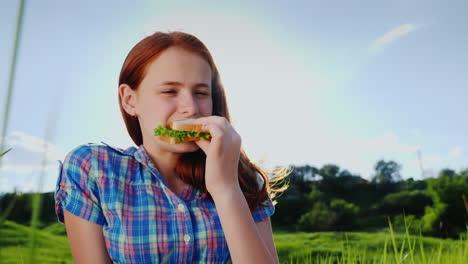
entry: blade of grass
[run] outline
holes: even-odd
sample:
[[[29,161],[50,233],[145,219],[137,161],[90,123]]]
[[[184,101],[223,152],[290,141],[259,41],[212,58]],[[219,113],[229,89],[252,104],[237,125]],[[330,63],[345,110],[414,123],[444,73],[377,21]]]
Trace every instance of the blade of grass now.
[[[408,242],[409,251],[411,262],[413,264],[415,264],[414,258],[414,254],[412,246],[411,237],[409,233],[409,224],[407,222],[406,217],[404,214],[403,216],[405,228],[405,235]]]
[[[2,127],[2,131],[0,135],[0,153],[2,153],[2,156],[7,152],[3,153],[5,142],[5,139],[8,127],[9,119],[9,114],[11,105],[13,90],[13,85],[15,77],[16,72],[16,68],[17,58],[21,36],[23,22],[24,8],[24,0],[20,0],[16,26],[15,38],[13,46],[13,52],[8,82],[7,91],[6,101],[4,111],[3,122]],[[2,159],[0,159],[0,169],[2,166]]]
[[[387,248],[388,236],[386,236],[385,239],[384,245],[383,260],[383,264],[386,264],[387,262]]]
[[[423,244],[423,240],[421,231],[420,230],[419,238],[419,242],[421,254],[423,262],[423,263],[427,263],[424,249]]]
[[[442,263],[440,261],[442,253],[442,242],[440,242],[440,244],[437,257],[437,262],[438,264]]]
[[[5,210],[0,216],[0,227],[6,219],[8,217],[14,206],[18,197],[15,190],[14,195],[12,200],[10,201],[9,202],[8,206]]]
[[[467,232],[466,237],[464,241],[464,251],[463,255],[466,260],[468,257],[468,224],[466,227]]]
[[[397,257],[399,256],[394,232],[390,218],[388,216],[388,221],[390,229],[390,233],[393,246],[394,252],[395,260],[397,264],[400,264],[400,259]]]
[[[345,263],[352,263],[350,262],[351,256],[351,251],[349,245],[349,241],[347,233],[344,233],[346,241],[345,239],[346,256],[346,260]]]
[[[16,26],[15,38],[13,46],[13,52],[10,69],[7,89],[7,93],[4,111],[3,115],[3,119],[2,128],[0,136],[0,152],[2,156],[9,152],[11,148],[4,152],[5,140],[8,127],[9,115],[11,105],[11,101],[13,90],[13,84],[15,76],[16,68],[17,57],[21,35],[24,10],[24,0],[20,0]],[[2,163],[3,159],[0,157],[0,170],[2,167]],[[2,214],[2,220],[3,216],[7,217],[9,214]]]
[[[13,149],[11,148],[6,151],[0,154],[0,157],[2,157],[10,151]]]
[[[29,246],[28,262],[26,263],[37,263],[36,258],[36,248],[37,242],[36,233],[38,226],[39,221],[42,198],[40,192],[37,192],[33,194],[32,199],[32,213],[30,233]]]

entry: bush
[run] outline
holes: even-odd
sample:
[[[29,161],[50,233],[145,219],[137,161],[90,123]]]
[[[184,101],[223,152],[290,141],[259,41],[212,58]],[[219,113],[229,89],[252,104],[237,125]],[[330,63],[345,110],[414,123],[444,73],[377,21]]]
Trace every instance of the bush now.
[[[405,214],[419,216],[419,217],[423,215],[426,206],[432,206],[433,202],[431,197],[426,191],[418,190],[413,191],[406,191],[395,193],[390,194],[384,197],[380,209],[381,213],[389,215],[396,215]]]
[[[330,205],[331,209],[336,215],[336,219],[334,224],[335,230],[346,231],[351,230],[355,227],[360,211],[359,207],[351,203],[344,200],[338,199],[333,199]]]
[[[315,203],[310,211],[300,217],[297,226],[298,230],[311,232],[312,231],[324,231],[347,230],[351,230],[354,226],[360,210],[357,206],[344,200],[338,199],[331,200],[330,207],[323,201],[319,201]]]
[[[393,229],[397,232],[406,233],[405,220],[408,231],[412,234],[420,234],[420,233],[422,229],[422,221],[415,216],[413,215],[398,215],[394,217],[393,217],[392,221]]]
[[[313,205],[312,210],[305,214],[301,216],[298,222],[297,226],[297,230],[309,232],[320,231],[327,231],[331,230],[335,222],[337,217],[336,213],[330,210],[327,205],[323,202],[318,202]]]

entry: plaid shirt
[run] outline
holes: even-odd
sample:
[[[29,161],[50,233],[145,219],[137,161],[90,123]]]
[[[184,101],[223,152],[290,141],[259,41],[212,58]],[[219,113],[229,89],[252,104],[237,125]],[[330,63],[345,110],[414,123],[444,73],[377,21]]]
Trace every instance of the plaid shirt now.
[[[113,262],[120,263],[161,263],[165,259],[170,263],[231,263],[230,254],[215,205],[197,189],[190,185],[179,196],[170,190],[157,170],[142,145],[138,148],[132,147],[124,150],[110,146],[103,142],[104,145],[91,143],[81,145],[71,151],[60,165],[55,195],[55,209],[59,222],[64,222],[63,209],[91,222],[102,225],[107,251]],[[252,215],[255,222],[261,221],[271,216],[274,212],[274,207],[265,207],[259,206]],[[272,204],[269,199],[264,204]]]

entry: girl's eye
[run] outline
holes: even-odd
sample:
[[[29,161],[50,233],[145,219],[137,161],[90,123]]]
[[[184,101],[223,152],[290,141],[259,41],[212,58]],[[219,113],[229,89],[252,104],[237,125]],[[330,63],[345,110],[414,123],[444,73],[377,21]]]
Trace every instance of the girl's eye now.
[[[168,94],[172,94],[176,92],[173,90],[166,90],[168,91],[163,91],[163,93]]]
[[[202,95],[209,95],[209,93],[205,92],[198,92],[195,94]]]

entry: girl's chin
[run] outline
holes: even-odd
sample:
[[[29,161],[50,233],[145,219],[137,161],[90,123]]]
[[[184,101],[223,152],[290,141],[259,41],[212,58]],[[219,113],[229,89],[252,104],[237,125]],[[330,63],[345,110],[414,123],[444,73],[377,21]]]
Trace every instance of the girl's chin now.
[[[194,142],[183,142],[185,143],[180,143],[172,145],[172,149],[176,151],[175,152],[185,153],[186,152],[192,152],[197,151],[200,147]]]

